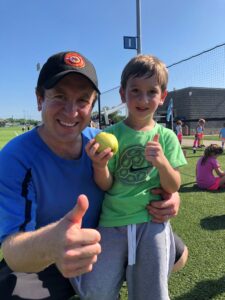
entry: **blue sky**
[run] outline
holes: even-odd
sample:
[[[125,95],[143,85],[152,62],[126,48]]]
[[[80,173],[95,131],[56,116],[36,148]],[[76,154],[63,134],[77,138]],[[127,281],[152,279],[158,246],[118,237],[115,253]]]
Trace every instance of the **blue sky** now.
[[[1,42],[0,51],[0,118],[10,117],[19,118],[29,118],[40,119],[40,115],[37,111],[36,100],[34,92],[38,75],[36,68],[37,63],[43,64],[48,57],[54,53],[66,50],[74,50],[80,52],[89,58],[94,64],[97,70],[101,92],[106,91],[119,85],[121,71],[130,58],[136,54],[135,50],[123,49],[123,36],[136,36],[136,0],[16,0],[0,0],[0,38]],[[142,53],[151,53],[159,57],[168,65],[225,42],[225,0],[141,0]],[[106,100],[104,104],[111,107],[120,104],[118,93],[111,99]]]

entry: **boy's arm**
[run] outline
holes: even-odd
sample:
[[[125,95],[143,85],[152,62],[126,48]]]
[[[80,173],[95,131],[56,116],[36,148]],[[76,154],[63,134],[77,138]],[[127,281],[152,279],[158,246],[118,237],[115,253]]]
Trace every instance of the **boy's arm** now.
[[[92,163],[94,174],[94,179],[97,185],[104,191],[106,191],[111,188],[113,182],[113,178],[109,170],[107,165],[109,160],[113,155],[113,153],[110,148],[108,148],[99,153],[97,151],[99,147],[99,144],[93,139],[89,141],[90,142],[86,145],[85,149],[88,155],[92,161]]]
[[[145,151],[145,155],[146,159],[147,160],[152,163],[152,165],[158,169],[160,178],[160,183],[163,189],[168,193],[173,193],[179,190],[181,182],[181,179],[179,171],[171,166],[164,154],[160,144],[158,141],[159,140],[159,136],[157,133],[153,139],[153,141],[147,143]]]
[[[168,193],[173,193],[179,190],[181,182],[180,172],[172,167],[166,158],[164,164],[159,167],[158,168],[160,179],[160,183],[162,188]]]
[[[112,185],[113,181],[113,178],[110,172],[109,171],[108,166],[102,167],[98,165],[93,163],[94,177],[94,179],[97,185],[104,191],[106,191],[110,189]]]

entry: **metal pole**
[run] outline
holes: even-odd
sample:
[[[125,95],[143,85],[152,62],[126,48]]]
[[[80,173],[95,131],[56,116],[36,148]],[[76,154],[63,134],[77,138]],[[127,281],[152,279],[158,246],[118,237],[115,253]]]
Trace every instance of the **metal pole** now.
[[[100,130],[101,128],[101,107],[100,94],[98,94],[98,111],[99,125]]]
[[[171,129],[174,130],[174,121],[173,114],[173,110],[172,108],[171,121]]]
[[[141,54],[142,51],[141,46],[141,4],[141,0],[136,0],[136,14],[137,36],[137,54]]]

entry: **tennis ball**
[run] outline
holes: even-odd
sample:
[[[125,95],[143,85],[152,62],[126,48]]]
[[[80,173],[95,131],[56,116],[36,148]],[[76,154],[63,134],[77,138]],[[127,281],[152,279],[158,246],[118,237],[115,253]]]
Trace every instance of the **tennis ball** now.
[[[116,137],[113,134],[104,132],[101,132],[95,136],[95,138],[96,142],[100,145],[97,151],[97,152],[101,152],[107,148],[111,148],[112,152],[115,154],[118,150],[118,141]]]

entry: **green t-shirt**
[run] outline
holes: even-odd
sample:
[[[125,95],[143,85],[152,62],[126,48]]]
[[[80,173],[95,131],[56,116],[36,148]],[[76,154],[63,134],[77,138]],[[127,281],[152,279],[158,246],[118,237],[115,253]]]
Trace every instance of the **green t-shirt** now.
[[[105,131],[112,133],[117,137],[119,144],[119,150],[110,160],[108,165],[110,171],[114,178],[113,186],[105,193],[99,225],[107,227],[113,227],[148,222],[151,218],[146,209],[146,205],[152,200],[156,200],[156,196],[150,193],[151,188],[160,187],[160,180],[158,170],[149,162],[145,158],[145,151],[146,143],[152,140],[156,133],[160,134],[159,141],[165,155],[173,168],[177,168],[187,163],[176,135],[173,131],[162,126],[156,123],[153,129],[149,131],[136,131],[125,125],[123,121],[109,127]]]

